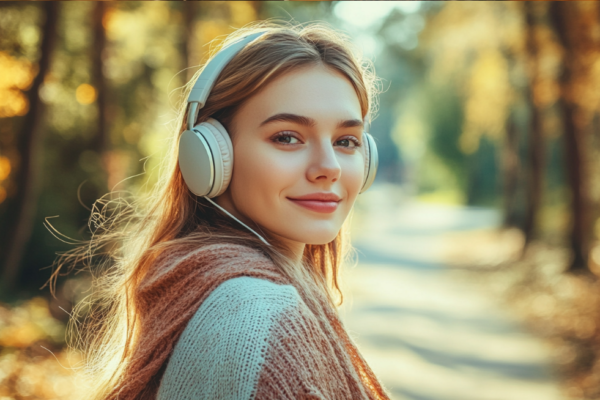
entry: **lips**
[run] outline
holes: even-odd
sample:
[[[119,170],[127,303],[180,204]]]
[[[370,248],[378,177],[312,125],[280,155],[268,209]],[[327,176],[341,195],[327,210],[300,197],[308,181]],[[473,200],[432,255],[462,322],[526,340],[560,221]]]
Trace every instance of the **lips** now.
[[[333,193],[314,193],[310,194],[288,199],[294,203],[304,208],[321,213],[330,213],[334,212],[337,208],[338,204],[341,200],[341,198]]]

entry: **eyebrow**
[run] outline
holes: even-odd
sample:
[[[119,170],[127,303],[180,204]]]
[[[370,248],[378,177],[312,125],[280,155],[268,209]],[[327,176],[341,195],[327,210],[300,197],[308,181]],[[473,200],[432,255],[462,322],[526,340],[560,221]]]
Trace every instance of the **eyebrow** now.
[[[290,122],[298,124],[304,126],[309,127],[313,127],[316,125],[316,121],[314,119],[307,117],[289,113],[280,113],[272,116],[264,120],[259,126],[263,126],[269,123],[277,121],[284,122]],[[362,120],[356,119],[352,119],[350,120],[345,120],[339,121],[336,127],[339,128],[362,127],[365,125]]]

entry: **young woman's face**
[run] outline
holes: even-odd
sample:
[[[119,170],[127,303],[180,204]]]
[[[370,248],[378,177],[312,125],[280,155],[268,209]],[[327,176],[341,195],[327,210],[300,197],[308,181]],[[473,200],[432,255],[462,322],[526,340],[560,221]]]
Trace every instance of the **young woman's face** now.
[[[246,222],[253,221],[263,230],[292,246],[307,244],[326,244],[335,238],[352,207],[364,181],[363,125],[359,100],[349,80],[340,73],[324,66],[310,66],[283,75],[267,85],[264,89],[244,103],[234,117],[229,127],[234,149],[234,159],[232,179],[225,193],[217,198],[218,203]]]

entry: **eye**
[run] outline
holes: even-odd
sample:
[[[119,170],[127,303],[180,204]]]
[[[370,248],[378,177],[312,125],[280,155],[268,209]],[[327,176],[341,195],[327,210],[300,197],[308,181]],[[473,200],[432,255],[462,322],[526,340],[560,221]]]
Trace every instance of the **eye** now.
[[[361,144],[357,138],[353,137],[346,137],[341,139],[336,142],[341,147],[353,148],[357,148],[361,146]]]
[[[281,131],[283,132],[278,132],[272,139],[275,143],[287,145],[297,144],[301,141],[300,140],[294,136],[292,132],[288,131]]]

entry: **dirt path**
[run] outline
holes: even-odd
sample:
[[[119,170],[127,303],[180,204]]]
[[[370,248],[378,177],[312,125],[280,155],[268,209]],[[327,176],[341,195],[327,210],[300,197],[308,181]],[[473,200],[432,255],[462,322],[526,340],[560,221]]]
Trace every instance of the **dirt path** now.
[[[485,289],[458,278],[442,264],[440,253],[444,234],[453,231],[489,227],[498,223],[498,215],[490,210],[461,208],[420,204],[401,199],[401,194],[388,187],[377,187],[361,196],[353,223],[353,243],[359,252],[359,266],[344,272],[346,300],[341,312],[347,328],[355,339],[366,359],[396,400],[558,400],[563,398],[549,368],[549,349],[546,344],[526,331]]]

